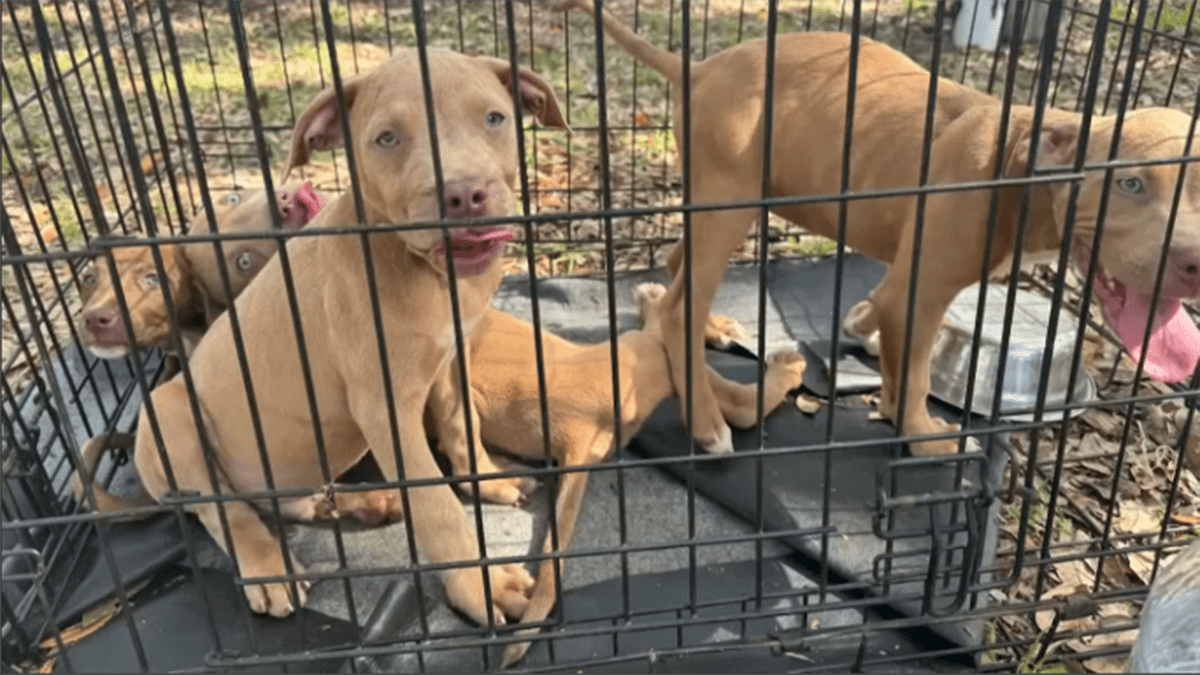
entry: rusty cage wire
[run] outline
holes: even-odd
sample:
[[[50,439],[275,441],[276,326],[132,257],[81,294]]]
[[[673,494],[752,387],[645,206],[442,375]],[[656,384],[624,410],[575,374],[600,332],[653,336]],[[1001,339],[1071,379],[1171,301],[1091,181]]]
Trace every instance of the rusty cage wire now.
[[[316,672],[497,670],[508,644],[533,641],[518,671],[701,671],[961,670],[1026,672],[1062,664],[1107,673],[1129,653],[1147,586],[1200,525],[1199,370],[1177,383],[1154,382],[1091,297],[1096,280],[1070,267],[1070,242],[1084,242],[1083,263],[1097,266],[1110,191],[1105,187],[1094,239],[1066,236],[1048,261],[1013,261],[960,295],[965,393],[935,389],[930,410],[964,428],[941,435],[959,444],[960,454],[915,458],[894,426],[878,419],[879,363],[840,330],[844,316],[885,274],[845,236],[849,203],[917,194],[917,261],[929,196],[958,190],[1071,185],[1065,228],[1072,231],[1084,176],[1140,166],[1181,166],[1166,203],[1174,231],[1196,227],[1195,197],[1184,188],[1200,104],[1196,1],[634,0],[597,3],[650,42],[682,58],[683,91],[600,35],[601,17],[516,0],[3,0],[3,664],[6,672],[298,670]],[[569,134],[517,105],[515,214],[483,220],[515,232],[493,306],[566,339],[610,344],[637,324],[628,293],[642,282],[667,282],[668,253],[679,243],[686,286],[697,275],[692,253],[711,233],[690,226],[695,215],[737,205],[758,215],[734,257],[712,311],[732,315],[748,330],[724,350],[706,349],[710,365],[732,379],[763,384],[767,350],[785,343],[805,358],[804,384],[773,414],[758,387],[756,427],[734,433],[735,455],[712,455],[690,441],[692,395],[660,408],[605,462],[572,468],[548,461],[501,460],[502,476],[541,482],[520,509],[486,503],[476,471],[427,480],[386,480],[372,464],[318,487],[328,497],[388,488],[407,505],[415,486],[457,484],[486,564],[539,564],[544,535],[558,543],[554,609],[535,635],[480,625],[451,610],[437,572],[481,561],[430,561],[415,547],[413,510],[392,524],[290,523],[278,504],[312,490],[268,489],[254,495],[282,545],[286,584],[311,583],[308,607],[282,619],[253,614],[242,594],[248,583],[187,508],[216,503],[223,514],[239,497],[174,489],[156,504],[98,514],[91,486],[77,499],[70,486],[89,438],[116,446],[142,423],[162,437],[160,416],[143,405],[171,357],[160,348],[135,349],[125,358],[98,358],[84,343],[81,292],[101,269],[115,272],[121,252],[150,251],[156,281],[170,274],[169,246],[342,238],[360,245],[371,289],[393,272],[370,253],[384,236],[430,230],[451,251],[442,158],[431,167],[443,211],[426,222],[365,223],[360,157],[338,148],[297,169],[301,179],[359,220],[292,229],[278,205],[257,233],[215,233],[215,213],[261,190],[276,205],[294,128],[314,96],[334,90],[334,114],[348,120],[347,82],[407,48],[417,56],[425,110],[436,111],[428,56],[432,47],[499,58],[512,69],[502,80],[514,96],[528,83],[517,67],[541,74],[558,95]],[[1078,152],[1061,168],[950,186],[928,184],[935,111],[927,106],[920,182],[871,192],[850,189],[854,134],[844,138],[839,194],[773,194],[768,161],[757,199],[695,203],[692,136],[676,144],[674,94],[691,101],[689,68],[726,48],[762,38],[770,55],[780,34],[812,31],[850,33],[850,84],[835,80],[852,102],[863,37],[897,48],[934,75],[992,95],[1003,110],[1059,108],[1092,120],[1161,105],[1192,117],[1182,155],[1154,160],[1118,159],[1117,140],[1097,165]],[[778,216],[778,208],[805,203],[835,203],[843,235],[834,243]],[[580,470],[591,476],[576,533],[561,546],[555,489]],[[310,320],[301,321],[289,243],[278,257],[287,292],[277,300],[304,359]],[[545,386],[558,381],[545,337],[535,341],[538,420],[511,420],[555,434]],[[102,459],[96,485],[127,496],[141,492],[131,452]],[[390,382],[384,316],[373,290],[374,326],[337,327],[370,335],[374,361]],[[454,265],[447,264],[457,354],[472,338]],[[306,364],[303,418],[319,439],[330,433]],[[242,365],[239,378],[254,411],[280,394]],[[1028,403],[1002,410],[1006,385],[1027,374]],[[1157,240],[1153,300],[1163,291],[1170,243]],[[782,125],[768,104],[757,123],[766,149]],[[115,285],[116,320],[132,324],[131,289]],[[903,355],[910,355],[916,294],[909,293]],[[168,345],[183,346],[186,328],[172,310]],[[439,113],[425,116],[435,139],[452,133]],[[192,373],[184,359],[180,376],[199,419]],[[765,61],[768,102],[779,80],[773,55]],[[863,110],[849,105],[844,129],[861,129]],[[1061,348],[1066,385],[1049,377]],[[705,320],[685,293],[686,323]],[[218,255],[225,292],[236,272]],[[312,463],[330,474],[322,440]],[[1183,320],[1197,323],[1197,306],[1183,302]],[[490,581],[482,586],[489,615],[495,612]],[[385,384],[386,408],[403,407]],[[983,337],[996,316],[996,345]],[[246,319],[230,312],[235,336]],[[159,292],[168,309],[183,299]]]

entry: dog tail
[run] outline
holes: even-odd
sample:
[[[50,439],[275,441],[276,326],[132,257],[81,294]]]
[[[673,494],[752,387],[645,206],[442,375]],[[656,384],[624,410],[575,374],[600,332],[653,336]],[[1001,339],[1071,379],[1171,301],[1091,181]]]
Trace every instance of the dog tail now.
[[[101,486],[94,478],[95,468],[104,451],[110,447],[119,448],[133,447],[135,438],[132,434],[115,433],[111,435],[100,434],[89,439],[81,448],[82,463],[72,480],[72,488],[75,499],[83,503],[83,480],[91,482],[98,513],[107,513],[154,505],[154,499],[147,495],[133,498],[113,494]],[[137,520],[147,516],[131,516],[130,519]]]
[[[682,81],[682,65],[680,56],[658,48],[616,20],[608,11],[604,9],[602,17],[605,30],[613,39],[638,60],[658,71],[670,80],[673,85],[679,86]],[[589,0],[556,0],[550,8],[557,11],[576,11],[594,14],[594,4]]]

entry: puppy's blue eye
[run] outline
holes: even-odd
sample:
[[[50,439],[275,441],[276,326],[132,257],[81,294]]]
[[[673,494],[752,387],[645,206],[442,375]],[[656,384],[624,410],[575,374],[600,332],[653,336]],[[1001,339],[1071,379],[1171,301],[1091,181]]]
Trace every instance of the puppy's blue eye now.
[[[160,279],[156,273],[152,273],[145,276],[142,281],[143,284],[147,289],[159,287],[160,283]]]
[[[383,147],[392,147],[398,144],[398,138],[392,131],[386,131],[377,136],[375,143]]]
[[[1146,192],[1146,188],[1144,182],[1141,178],[1134,176],[1127,176],[1117,180],[1117,187],[1122,191],[1128,194],[1142,194]]]
[[[494,128],[503,123],[506,118],[502,113],[496,112],[489,112],[486,118],[486,123],[489,128]]]

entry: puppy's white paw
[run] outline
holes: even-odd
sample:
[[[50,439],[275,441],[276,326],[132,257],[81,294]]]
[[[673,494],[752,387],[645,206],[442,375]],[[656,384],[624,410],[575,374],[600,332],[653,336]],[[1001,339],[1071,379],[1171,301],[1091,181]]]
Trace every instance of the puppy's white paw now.
[[[666,287],[658,283],[649,282],[636,285],[633,291],[633,299],[638,306],[643,318],[651,306],[658,303],[666,293]]]
[[[728,424],[722,422],[718,428],[716,438],[707,442],[698,442],[699,447],[711,454],[722,455],[734,453],[731,428]]]
[[[876,330],[861,341],[864,349],[868,354],[874,357],[879,357],[880,351],[880,331]]]

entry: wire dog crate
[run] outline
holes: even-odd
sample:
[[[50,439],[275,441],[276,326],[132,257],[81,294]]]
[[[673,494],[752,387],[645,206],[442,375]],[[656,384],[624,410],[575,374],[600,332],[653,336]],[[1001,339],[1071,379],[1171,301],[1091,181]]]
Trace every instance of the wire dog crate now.
[[[607,462],[585,468],[591,479],[557,585],[556,608],[537,636],[517,636],[514,625],[482,628],[451,610],[430,563],[412,564],[411,520],[371,528],[339,521],[275,527],[313,584],[307,607],[282,620],[251,614],[235,566],[183,507],[226,499],[180,494],[131,523],[73,497],[70,484],[87,438],[130,431],[165,361],[158,350],[142,350],[123,360],[96,358],[84,349],[76,322],[87,265],[113,266],[115,250],[149,247],[163,275],[163,244],[366,235],[362,226],[231,235],[205,231],[215,200],[262,186],[273,195],[297,119],[318,93],[377,66],[397,49],[437,47],[492,56],[542,74],[558,93],[570,133],[529,122],[519,135],[520,185],[504,279],[492,305],[570,340],[604,342],[637,325],[628,292],[641,282],[665,282],[670,247],[697,236],[683,178],[691,148],[675,144],[671,85],[598,34],[599,16],[552,11],[542,2],[338,0],[3,0],[3,626],[4,671],[155,671],[458,672],[498,668],[505,644],[532,638],[532,649],[516,669],[632,672],[949,670],[1115,672],[1130,650],[1148,584],[1200,526],[1200,372],[1179,384],[1154,383],[1125,351],[1064,255],[968,290],[960,307],[975,376],[987,317],[973,309],[986,295],[1007,347],[1023,320],[1042,355],[1065,343],[1072,393],[1061,404],[1047,403],[1049,366],[1036,368],[1036,400],[1009,412],[972,406],[972,396],[1001,392],[995,381],[971,380],[964,401],[931,400],[931,409],[982,442],[982,452],[916,459],[872,408],[879,385],[878,363],[840,334],[841,317],[884,276],[883,265],[768,213],[769,200],[746,204],[764,214],[734,257],[713,310],[737,319],[751,335],[706,358],[725,376],[753,383],[770,345],[797,346],[807,361],[803,390],[755,429],[736,433],[732,457],[707,455],[692,445],[677,409],[666,404]],[[1097,117],[1163,105],[1196,117],[1200,109],[1196,0],[1002,1],[1004,34],[996,51],[950,45],[955,18],[993,3],[893,0],[630,0],[602,5],[654,44],[697,61],[751,39],[820,29],[873,38],[900,50],[934,73],[989,93],[1003,105],[1046,105]],[[545,484],[520,510],[466,499],[489,562],[539,562],[563,467],[517,464],[511,472]],[[352,159],[337,149],[300,168],[301,178],[329,195],[353,194]],[[130,457],[116,452],[99,464],[99,482],[122,494],[139,490]],[[996,178],[990,185],[1082,180],[1082,158],[1071,172],[1028,178]],[[382,482],[369,468],[347,491]],[[1018,363],[1001,347],[998,378]],[[1199,157],[1193,150],[1170,161],[1185,166]],[[906,194],[937,192],[916,184]]]

